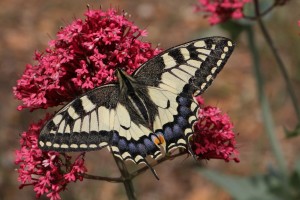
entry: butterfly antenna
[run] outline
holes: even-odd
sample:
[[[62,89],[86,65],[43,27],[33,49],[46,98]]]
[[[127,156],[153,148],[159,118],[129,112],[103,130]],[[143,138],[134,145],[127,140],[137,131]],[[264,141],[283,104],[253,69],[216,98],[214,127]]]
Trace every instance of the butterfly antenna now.
[[[157,180],[160,180],[156,172],[149,163],[145,160],[144,161],[147,166],[151,171]]]

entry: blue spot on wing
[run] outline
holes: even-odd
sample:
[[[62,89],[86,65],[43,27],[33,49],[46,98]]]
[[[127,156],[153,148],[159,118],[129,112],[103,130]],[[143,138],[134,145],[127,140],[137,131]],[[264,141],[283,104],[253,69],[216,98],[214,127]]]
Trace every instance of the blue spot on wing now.
[[[124,152],[128,151],[128,147],[127,142],[126,140],[122,138],[123,139],[120,139],[118,143],[118,147],[120,151],[120,152]]]
[[[145,138],[143,142],[147,150],[147,153],[152,155],[158,150],[159,150],[157,146],[153,143],[153,141],[148,138]]]
[[[172,129],[170,127],[166,127],[164,130],[164,137],[167,143],[171,141],[172,141],[173,137]]]
[[[173,129],[173,134],[176,139],[182,138],[183,136],[183,132],[179,125],[178,124],[174,124]]]
[[[192,112],[191,112],[190,108],[184,106],[180,106],[179,108],[179,112],[182,117],[186,118],[191,115]]]
[[[178,116],[176,121],[178,125],[182,128],[183,128],[187,127],[188,123],[188,122],[184,117],[180,116]]]
[[[190,106],[191,102],[191,100],[189,98],[180,96],[178,98],[178,103],[182,106],[187,106],[185,107]]]
[[[147,153],[147,150],[144,144],[140,144],[140,142],[137,146],[139,152],[142,157],[146,157]]]
[[[128,144],[128,150],[131,155],[133,158],[137,156],[136,155],[138,154],[138,149],[137,149],[135,144],[131,142]]]

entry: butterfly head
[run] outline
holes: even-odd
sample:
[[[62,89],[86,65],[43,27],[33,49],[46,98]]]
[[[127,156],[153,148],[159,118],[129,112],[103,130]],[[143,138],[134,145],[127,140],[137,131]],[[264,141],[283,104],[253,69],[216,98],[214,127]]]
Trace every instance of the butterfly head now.
[[[133,77],[128,74],[123,70],[119,68],[117,68],[115,72],[116,76],[117,77],[119,81],[120,89],[121,91],[126,92],[133,89],[133,83],[137,82],[136,81]]]

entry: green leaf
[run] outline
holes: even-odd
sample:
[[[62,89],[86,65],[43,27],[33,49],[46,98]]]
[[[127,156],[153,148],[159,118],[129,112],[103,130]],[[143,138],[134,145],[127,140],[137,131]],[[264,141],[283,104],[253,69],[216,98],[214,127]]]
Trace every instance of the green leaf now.
[[[287,128],[284,128],[286,137],[288,138],[292,138],[297,136],[300,135],[300,123],[298,123],[298,124],[295,128],[295,129],[291,131],[286,129]]]
[[[219,186],[223,188],[231,194],[234,199],[241,200],[282,200],[284,195],[280,188],[280,179],[272,174],[272,176],[268,175],[259,175],[252,177],[242,177],[226,175],[211,170],[205,169],[200,170],[201,175],[212,181]]]
[[[294,170],[291,174],[290,177],[290,191],[293,195],[295,200],[296,199],[300,199],[300,189],[299,191],[300,183],[300,160],[298,159],[295,165]]]
[[[238,23],[238,21],[235,21],[231,20],[229,21],[228,21],[224,23],[222,23],[219,25],[221,28],[229,33],[232,40],[236,41],[240,35],[245,29],[245,25]]]
[[[294,167],[295,172],[299,174],[300,176],[300,160],[299,158],[295,164],[295,169]]]

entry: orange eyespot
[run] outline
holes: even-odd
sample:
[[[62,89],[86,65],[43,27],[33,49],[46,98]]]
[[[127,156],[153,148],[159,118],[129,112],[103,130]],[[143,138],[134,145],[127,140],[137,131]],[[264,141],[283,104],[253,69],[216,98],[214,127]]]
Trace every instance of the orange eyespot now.
[[[153,142],[157,145],[165,145],[165,140],[163,134],[159,133],[158,134],[152,135],[152,137],[151,138]]]
[[[158,137],[160,141],[160,144],[163,145],[165,144],[165,140],[163,135],[162,134],[158,134]]]
[[[159,138],[158,138],[154,136],[153,137],[152,139],[153,141],[156,145],[160,145],[160,141]]]

